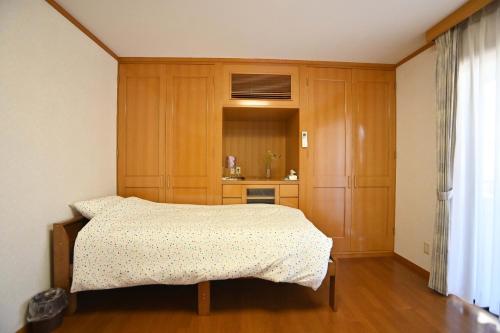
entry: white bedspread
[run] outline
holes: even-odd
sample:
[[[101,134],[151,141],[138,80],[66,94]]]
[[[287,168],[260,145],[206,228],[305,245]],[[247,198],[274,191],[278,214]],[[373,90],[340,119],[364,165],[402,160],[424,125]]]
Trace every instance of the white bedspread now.
[[[279,282],[290,282],[317,289],[326,275],[332,240],[319,231],[299,210],[277,205],[251,205],[205,206],[155,203],[136,198],[128,198],[93,218],[79,233],[75,243],[72,292],[153,284],[193,284],[201,281],[253,277]]]

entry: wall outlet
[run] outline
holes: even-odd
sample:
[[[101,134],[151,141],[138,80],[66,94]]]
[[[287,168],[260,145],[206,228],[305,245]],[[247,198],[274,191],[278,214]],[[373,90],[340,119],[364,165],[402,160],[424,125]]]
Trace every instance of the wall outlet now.
[[[423,253],[429,255],[430,253],[430,244],[426,242],[424,242]]]

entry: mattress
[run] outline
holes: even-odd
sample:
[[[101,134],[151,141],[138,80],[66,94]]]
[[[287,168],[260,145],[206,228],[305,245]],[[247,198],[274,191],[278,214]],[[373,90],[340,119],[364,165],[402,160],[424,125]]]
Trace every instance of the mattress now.
[[[132,197],[123,200],[92,218],[78,234],[74,249],[73,279],[71,292],[115,288],[153,284],[193,284],[204,281],[252,277],[277,282],[293,283],[317,289],[326,275],[332,242],[309,221],[300,210],[278,205],[257,204],[248,205],[209,206],[156,203]]]

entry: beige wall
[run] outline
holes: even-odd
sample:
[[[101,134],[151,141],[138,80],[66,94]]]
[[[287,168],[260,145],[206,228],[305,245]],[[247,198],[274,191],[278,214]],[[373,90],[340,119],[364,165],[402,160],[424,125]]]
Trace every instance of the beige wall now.
[[[424,254],[424,242],[428,243],[431,250],[433,231],[436,197],[436,137],[435,84],[435,68],[436,54],[435,49],[431,48],[397,68],[396,76],[397,84],[397,149],[396,204],[396,219],[395,252],[425,269],[429,271],[431,255]]]
[[[0,2],[0,215],[0,332],[10,333],[22,326],[27,302],[32,295],[50,286],[50,224],[71,217],[72,213],[68,204],[77,200],[115,193],[116,120],[117,62],[42,0],[17,0]]]

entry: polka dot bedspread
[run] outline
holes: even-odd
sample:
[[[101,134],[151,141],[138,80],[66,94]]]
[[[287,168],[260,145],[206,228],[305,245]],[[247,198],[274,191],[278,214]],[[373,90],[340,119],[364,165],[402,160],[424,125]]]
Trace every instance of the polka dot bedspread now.
[[[156,203],[132,197],[123,200],[92,218],[78,234],[74,249],[74,258],[72,292],[155,284],[193,284],[203,281],[253,277],[278,282],[289,282],[317,289],[326,275],[332,240],[319,231],[299,210],[283,206],[262,204],[211,206]]]

